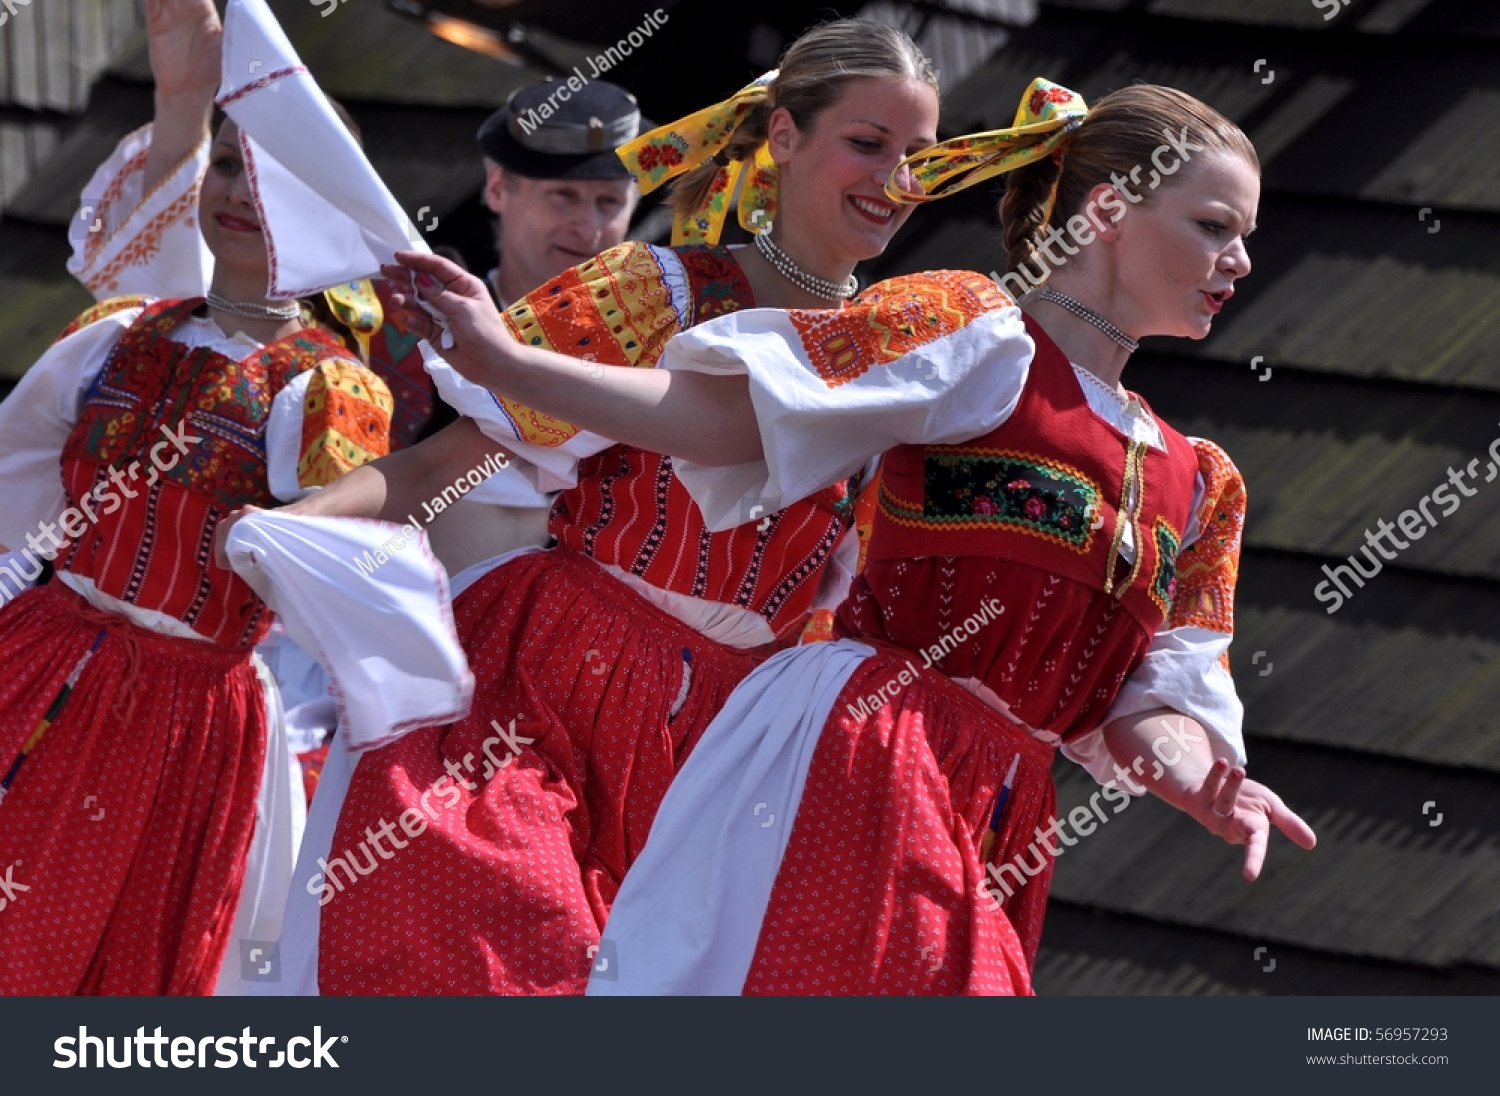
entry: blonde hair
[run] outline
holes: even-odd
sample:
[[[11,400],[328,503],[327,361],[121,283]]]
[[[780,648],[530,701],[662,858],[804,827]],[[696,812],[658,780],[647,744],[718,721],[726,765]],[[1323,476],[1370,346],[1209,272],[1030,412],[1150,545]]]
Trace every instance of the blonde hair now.
[[[840,19],[821,24],[802,34],[784,53],[766,99],[743,119],[721,154],[723,161],[749,160],[767,139],[770,116],[778,107],[787,109],[801,132],[812,132],[821,113],[839,99],[846,84],[854,79],[899,77],[921,81],[938,91],[938,79],[929,59],[906,33],[888,25],[860,19]],[[668,201],[678,215],[691,215],[704,206],[722,163],[712,158],[673,181]]]
[[[1163,145],[1164,133],[1181,136],[1207,151],[1237,154],[1259,172],[1260,164],[1252,143],[1239,127],[1205,103],[1177,89],[1141,83],[1103,96],[1062,148],[1062,165],[1049,156],[1010,173],[1000,209],[1008,271],[1026,277],[1020,269],[1026,263],[1046,272],[1047,264],[1038,258],[1039,244],[1045,240],[1051,224],[1062,224],[1083,210],[1084,201],[1097,185],[1111,183],[1111,176],[1128,177],[1138,168],[1150,168],[1152,154]],[[1056,201],[1049,218],[1045,207],[1056,183]]]

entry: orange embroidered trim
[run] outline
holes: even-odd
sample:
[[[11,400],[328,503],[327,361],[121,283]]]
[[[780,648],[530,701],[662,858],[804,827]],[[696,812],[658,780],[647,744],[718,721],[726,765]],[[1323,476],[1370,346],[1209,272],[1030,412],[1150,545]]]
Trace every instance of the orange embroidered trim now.
[[[1233,604],[1247,502],[1244,480],[1226,453],[1214,443],[1198,439],[1193,443],[1205,481],[1205,494],[1198,512],[1199,537],[1178,556],[1177,589],[1166,626],[1171,628],[1193,625],[1226,634],[1233,633]]]
[[[142,228],[102,270],[86,277],[85,285],[97,295],[115,287],[120,272],[130,266],[147,264],[152,256],[160,249],[164,233],[175,222],[186,217],[197,206],[198,192],[196,186],[173,201]]]
[[[618,246],[577,267],[530,294],[505,314],[506,324],[517,341],[605,366],[651,367],[678,325],[660,264],[647,245],[634,243]],[[500,395],[496,397],[520,441],[544,447],[559,447],[580,432],[576,426]]]
[[[303,488],[328,485],[352,469],[387,454],[389,450],[389,426],[394,403],[385,383],[354,360],[331,358],[319,362],[312,371],[305,396],[301,452],[298,463],[298,482]]]
[[[145,306],[150,298],[140,295],[125,295],[106,299],[87,309],[67,325],[56,339],[61,341],[80,330],[100,320],[129,309]]]
[[[851,306],[838,310],[793,310],[788,314],[810,363],[830,388],[854,381],[875,365],[886,365],[933,341],[955,333],[985,313],[1012,306],[1013,301],[988,278],[970,271],[937,271],[892,278],[860,296]]]
[[[98,210],[106,209],[122,194],[127,178],[136,171],[142,171],[149,152],[149,146],[129,158],[107,188]],[[164,189],[170,185],[179,172],[209,146],[211,138],[206,135],[197,145],[166,173],[139,201],[136,208],[142,208]],[[84,264],[86,268],[118,233],[118,227],[107,235],[98,234],[90,242],[91,246],[86,248]],[[196,173],[184,194],[174,200],[174,204],[187,196],[196,205],[207,165]],[[128,215],[121,220],[121,227],[130,220]]]
[[[106,211],[118,200],[123,192],[127,179],[136,172],[143,170],[149,151],[149,146],[140,150],[128,159],[106,188],[93,212],[95,218],[104,219]],[[109,238],[102,233],[90,233],[84,248],[84,266],[92,263]]]
[[[863,574],[866,565],[870,540],[873,530],[876,512],[879,506],[879,494],[882,489],[883,475],[883,466],[877,468],[876,473],[860,491],[853,507],[853,524],[859,542],[855,575]]]

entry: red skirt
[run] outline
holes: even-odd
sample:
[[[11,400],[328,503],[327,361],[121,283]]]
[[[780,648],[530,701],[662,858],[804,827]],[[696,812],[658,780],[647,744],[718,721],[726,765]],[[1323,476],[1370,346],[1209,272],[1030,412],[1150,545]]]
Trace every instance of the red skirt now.
[[[717,644],[653,606],[586,557],[561,548],[514,559],[484,577],[455,601],[455,621],[477,683],[472,712],[458,724],[418,730],[360,760],[346,798],[327,863],[309,890],[320,896],[319,987],[323,994],[582,994],[603,924],[625,872],[640,852],[671,779],[735,686],[763,657]]]
[[[989,995],[1027,994],[1052,871],[1052,856],[1037,853],[1038,871],[1002,902],[996,901],[986,866],[1027,856],[1056,809],[1051,773],[1053,751],[941,674],[924,669],[905,687],[890,686],[914,659],[907,653],[883,647],[856,670],[836,702],[815,749],[791,834],[769,901],[744,989],[745,994],[906,994]],[[989,858],[982,858],[984,839],[1013,763],[1015,768]],[[859,702],[882,689],[892,699],[862,716]]]
[[[263,692],[248,651],[164,636],[96,610],[57,581],[22,595],[0,618],[0,767],[8,771],[102,628],[106,634],[50,727],[19,768],[0,814],[0,992],[7,994],[211,994],[230,936],[254,823],[268,727]]]

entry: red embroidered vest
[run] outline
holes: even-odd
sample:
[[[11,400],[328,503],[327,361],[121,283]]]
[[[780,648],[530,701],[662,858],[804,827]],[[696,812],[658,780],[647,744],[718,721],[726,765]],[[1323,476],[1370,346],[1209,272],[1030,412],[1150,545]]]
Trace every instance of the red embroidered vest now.
[[[221,646],[251,647],[262,638],[269,625],[268,610],[243,580],[213,563],[213,541],[219,520],[243,505],[278,506],[268,487],[265,429],[275,395],[295,377],[330,356],[348,357],[344,346],[321,328],[306,328],[236,362],[208,348],[189,348],[167,336],[203,302],[192,299],[152,303],[125,331],[86,394],[84,408],[62,452],[62,476],[70,505],[88,518],[83,531],[58,558],[58,569],[89,577],[100,591],[124,602],[172,616]]]
[[[663,590],[747,609],[764,617],[777,637],[795,635],[812,607],[825,565],[853,516],[846,483],[835,485],[766,518],[719,532],[709,531],[695,502],[672,470],[672,458],[617,445],[581,462],[577,487],[561,492],[550,516],[550,531],[562,544],[628,572]],[[687,271],[694,324],[753,305],[750,287],[736,261],[723,248],[689,247],[674,249]]]
[[[1093,412],[1065,355],[1028,315],[1025,324],[1037,347],[1018,407],[1006,422],[989,434],[958,445],[903,446],[887,454],[869,549],[870,560],[947,556],[982,556],[1028,564],[1112,595],[1150,634],[1161,628],[1175,590],[1175,559],[1189,516],[1198,463],[1190,442],[1158,418],[1166,452],[1135,442]],[[1128,523],[1136,548],[1134,565],[1122,558],[1121,544]]]

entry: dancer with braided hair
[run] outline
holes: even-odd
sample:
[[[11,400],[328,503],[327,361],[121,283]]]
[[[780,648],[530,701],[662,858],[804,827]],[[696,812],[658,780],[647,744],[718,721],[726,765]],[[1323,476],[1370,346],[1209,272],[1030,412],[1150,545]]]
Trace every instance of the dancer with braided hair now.
[[[1080,216],[1093,235],[1017,307],[988,281],[953,271],[892,279],[840,313],[744,311],[683,333],[665,351],[662,371],[594,378],[576,364],[540,360],[496,323],[479,286],[442,261],[405,253],[397,259],[433,280],[423,298],[444,313],[457,344],[447,360],[486,387],[615,437],[688,457],[677,466],[711,528],[734,528],[746,493],[799,499],[886,451],[868,564],[838,614],[842,640],[781,653],[744,680],[680,771],[605,927],[615,978],[596,972],[591,993],[1027,993],[1056,848],[1051,759],[1059,746],[1106,785],[1091,801],[1100,815],[1148,789],[1245,852],[1245,878],[1259,874],[1273,826],[1308,848],[1314,834],[1270,789],[1245,777],[1240,705],[1226,667],[1245,490],[1237,470],[1218,446],[1182,437],[1119,381],[1138,339],[1149,334],[1202,339],[1250,264],[1245,245],[1259,207],[1259,163],[1244,133],[1209,107],[1173,89],[1139,86],[1107,96],[1092,112],[1068,89],[1036,81],[1008,130],[957,139],[920,154],[890,181],[903,198],[922,202],[1004,172],[1015,172],[1002,209],[1013,272]],[[1157,190],[1141,194],[1120,185],[1164,143],[1164,134],[1183,134],[1198,151]],[[952,307],[965,292],[977,307]]]

